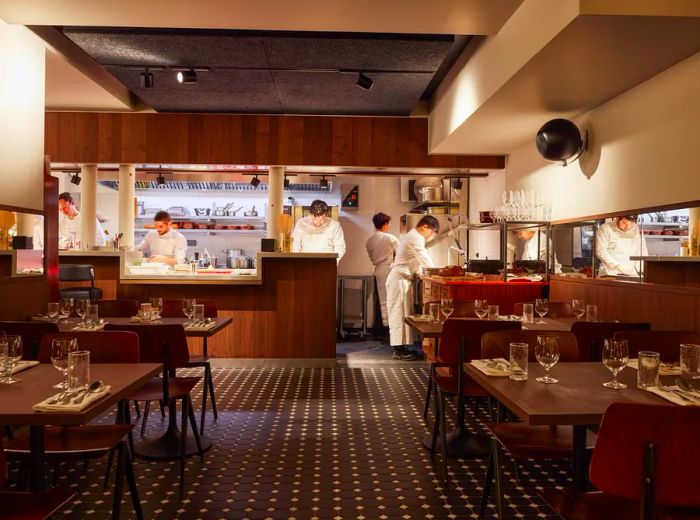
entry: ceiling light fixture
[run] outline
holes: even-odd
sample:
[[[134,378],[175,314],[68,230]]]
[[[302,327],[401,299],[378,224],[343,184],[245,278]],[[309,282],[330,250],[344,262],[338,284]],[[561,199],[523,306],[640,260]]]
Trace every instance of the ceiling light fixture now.
[[[182,84],[197,84],[197,74],[194,70],[190,69],[191,70],[183,70],[177,72],[177,81]]]
[[[140,73],[140,87],[144,89],[148,89],[153,88],[154,84],[154,78],[152,73],[147,70]]]
[[[165,177],[161,174],[159,174],[156,178],[157,187],[158,186],[163,186],[166,184]]]
[[[321,189],[327,190],[329,187],[329,181],[325,178],[325,174],[319,182]]]
[[[79,172],[77,172],[71,176],[70,182],[75,185],[77,186],[80,185],[82,179],[81,178],[79,174]]]
[[[258,177],[258,175],[255,175],[252,180],[251,178],[250,184],[255,188],[257,188],[261,183],[261,181]]]
[[[373,86],[373,80],[362,72],[360,72],[356,83],[359,87],[365,90],[370,90]]]

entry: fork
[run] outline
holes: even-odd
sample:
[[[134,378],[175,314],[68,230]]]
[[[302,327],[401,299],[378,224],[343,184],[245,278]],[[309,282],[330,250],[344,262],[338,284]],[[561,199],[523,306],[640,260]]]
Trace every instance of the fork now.
[[[695,404],[700,404],[700,399],[692,398],[685,395],[683,391],[674,389],[670,387],[659,384],[659,388],[663,391],[675,394],[687,402]]]

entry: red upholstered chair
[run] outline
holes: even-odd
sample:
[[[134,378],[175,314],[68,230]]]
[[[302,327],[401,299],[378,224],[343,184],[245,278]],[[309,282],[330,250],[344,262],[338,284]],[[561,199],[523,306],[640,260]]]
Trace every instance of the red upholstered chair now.
[[[571,332],[557,331],[522,330],[508,330],[504,331],[490,332],[483,334],[481,342],[481,358],[486,359],[501,358],[510,359],[510,343],[525,343],[529,344],[528,355],[529,362],[537,362],[534,348],[537,342],[537,336],[557,337],[559,339],[560,357],[559,362],[575,362],[579,361],[579,353],[576,338]]]
[[[634,330],[651,330],[650,323],[593,322],[581,321],[577,321],[572,326],[571,331],[576,337],[579,348],[580,358],[581,361],[602,361],[602,354],[603,344],[605,339],[613,338],[614,334],[619,331]]]
[[[163,309],[160,315],[165,318],[184,318],[185,316],[183,312],[183,299],[163,299]],[[216,302],[212,300],[196,299],[197,304],[204,305],[204,313],[205,317],[217,318],[218,314]]]
[[[665,362],[675,362],[679,361],[680,355],[680,344],[700,344],[700,334],[692,332],[674,331],[660,331],[641,330],[637,331],[621,331],[614,334],[615,339],[625,339],[628,343],[630,357],[638,357],[639,351],[652,351],[659,352],[661,360]]]
[[[606,518],[618,520],[637,519],[650,520],[654,518],[661,520],[700,518],[700,471],[700,446],[697,441],[697,433],[700,429],[700,408],[689,406],[645,405],[628,403],[614,403],[606,411],[598,435],[597,443],[593,452],[590,469],[590,481],[600,491],[588,493],[576,493],[549,489],[541,495],[565,520],[595,520]]]
[[[571,303],[567,302],[563,302],[549,301],[548,308],[547,318],[553,318],[570,317],[574,316]],[[523,307],[524,303],[515,303],[513,314],[516,315],[521,316],[523,312]],[[532,304],[534,309],[534,302],[525,302]]]
[[[90,425],[75,427],[50,426],[45,429],[45,457],[47,461],[56,463],[65,461],[99,459],[109,454],[111,462],[115,450],[117,454],[117,476],[113,500],[113,518],[120,517],[124,475],[126,478],[137,518],[143,518],[133,466],[128,437],[132,429],[128,415],[127,401],[120,401],[117,413],[118,425]],[[83,333],[61,333],[45,335],[42,339],[39,351],[39,361],[50,362],[52,339],[59,337],[77,337],[79,349],[90,351],[90,363],[139,363],[139,340],[135,334],[126,332],[85,332]],[[20,461],[27,461],[30,455],[30,441],[28,431],[7,442],[6,450],[9,458]]]
[[[0,324],[0,331],[4,331],[8,335],[17,335],[22,337],[23,351],[23,359],[28,360],[36,360],[38,354],[40,341],[44,335],[59,332],[59,328],[56,323],[44,322],[22,321],[2,321]]]
[[[134,299],[116,299],[112,300],[99,300],[97,303],[100,317],[120,317],[129,318],[138,314],[140,307],[139,301]]]

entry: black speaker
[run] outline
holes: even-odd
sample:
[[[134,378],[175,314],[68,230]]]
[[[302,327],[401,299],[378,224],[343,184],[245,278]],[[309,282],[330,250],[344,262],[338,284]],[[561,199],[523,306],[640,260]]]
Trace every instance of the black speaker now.
[[[536,137],[536,145],[539,153],[546,159],[553,162],[566,161],[574,156],[582,150],[584,142],[578,127],[570,120],[558,118],[549,121],[538,130]]]

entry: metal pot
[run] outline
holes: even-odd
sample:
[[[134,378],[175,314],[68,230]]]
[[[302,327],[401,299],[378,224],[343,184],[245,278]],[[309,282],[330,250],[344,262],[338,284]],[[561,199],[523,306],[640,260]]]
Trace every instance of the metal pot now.
[[[443,215],[448,214],[448,208],[444,206],[431,206],[427,208],[427,213],[430,214],[436,214]]]
[[[443,200],[443,192],[442,187],[429,186],[425,186],[418,190],[418,196],[419,202],[428,202],[439,201]]]

